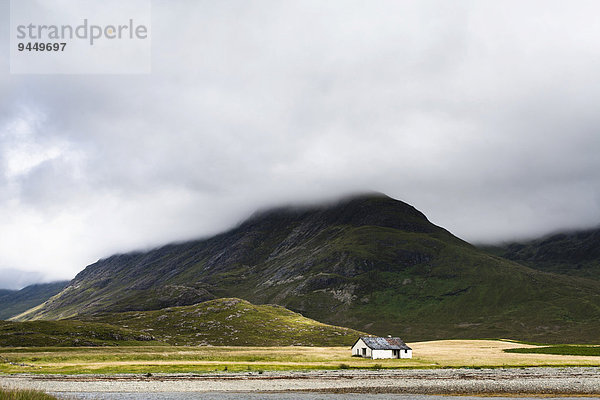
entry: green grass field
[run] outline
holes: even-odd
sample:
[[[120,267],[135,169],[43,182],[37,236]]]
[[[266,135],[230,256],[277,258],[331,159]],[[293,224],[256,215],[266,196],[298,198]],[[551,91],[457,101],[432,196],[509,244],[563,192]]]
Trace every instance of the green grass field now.
[[[410,343],[415,356],[411,359],[374,360],[351,356],[350,347],[302,347],[296,346],[274,347],[214,346],[150,346],[43,348],[0,348],[0,373],[58,374],[177,373],[190,373],[291,370],[338,369],[457,368],[555,366],[600,366],[600,355],[566,355],[531,353],[506,352],[507,349],[539,349],[540,347],[522,343],[496,340],[447,340],[426,342]]]
[[[570,345],[555,345],[553,346],[548,346],[532,348],[524,348],[508,349],[503,351],[510,353],[533,354],[544,354],[563,355],[586,356],[600,356],[600,346],[588,346],[580,345],[582,346]]]

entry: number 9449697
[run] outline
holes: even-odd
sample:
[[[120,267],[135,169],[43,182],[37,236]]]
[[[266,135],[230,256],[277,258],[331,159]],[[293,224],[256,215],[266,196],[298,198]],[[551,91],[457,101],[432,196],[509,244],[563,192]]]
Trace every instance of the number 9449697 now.
[[[26,43],[18,43],[17,47],[19,51],[64,51],[65,47],[66,47],[66,43],[62,43],[56,42],[52,43],[50,42],[46,43],[42,42],[30,42]]]

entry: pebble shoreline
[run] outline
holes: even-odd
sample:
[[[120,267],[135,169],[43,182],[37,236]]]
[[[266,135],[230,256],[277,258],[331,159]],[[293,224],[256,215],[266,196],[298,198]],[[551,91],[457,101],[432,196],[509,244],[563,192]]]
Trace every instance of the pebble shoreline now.
[[[486,369],[376,370],[352,370],[285,372],[264,372],[197,374],[115,375],[0,375],[0,387],[35,389],[50,392],[148,392],[274,392],[301,391],[331,393],[396,393],[419,394],[509,394],[600,395],[600,367],[585,367],[551,368],[536,367],[530,368]]]

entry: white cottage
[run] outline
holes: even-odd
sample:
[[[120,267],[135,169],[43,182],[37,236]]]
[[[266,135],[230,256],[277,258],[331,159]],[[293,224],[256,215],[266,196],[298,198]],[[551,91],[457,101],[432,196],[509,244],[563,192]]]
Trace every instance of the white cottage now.
[[[400,338],[388,336],[387,338],[381,337],[360,337],[352,347],[352,355],[375,359],[398,358],[412,358],[412,349],[403,342]]]

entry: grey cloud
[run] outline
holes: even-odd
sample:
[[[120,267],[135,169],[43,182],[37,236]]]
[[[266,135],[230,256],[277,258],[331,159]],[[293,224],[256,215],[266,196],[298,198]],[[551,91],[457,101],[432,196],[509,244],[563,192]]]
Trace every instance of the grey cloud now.
[[[26,286],[31,284],[38,283],[43,279],[43,275],[38,272],[28,272],[10,268],[0,268],[0,276],[3,278],[0,282],[0,289],[19,290]]]
[[[2,175],[0,213],[11,217],[3,235],[10,229],[21,241],[56,230],[52,251],[29,258],[0,247],[0,263],[42,269],[43,259],[54,277],[69,277],[86,264],[111,253],[215,233],[260,208],[282,202],[315,200],[362,190],[377,190],[412,203],[437,223],[470,241],[491,241],[536,235],[557,229],[597,225],[600,221],[600,141],[597,105],[600,98],[600,34],[595,18],[600,8],[595,2],[508,2],[381,1],[199,2],[182,0],[153,2],[153,71],[151,75],[117,76],[0,75],[0,128],[28,113],[42,119],[28,138],[40,148],[57,148],[61,151],[17,176]],[[17,139],[0,131],[0,160],[3,169]]]

